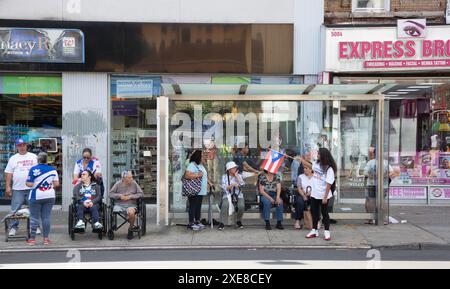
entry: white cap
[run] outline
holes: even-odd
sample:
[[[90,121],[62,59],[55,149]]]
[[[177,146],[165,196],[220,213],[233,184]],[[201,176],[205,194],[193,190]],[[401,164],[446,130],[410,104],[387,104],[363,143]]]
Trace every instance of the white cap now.
[[[238,166],[235,162],[231,161],[232,162],[228,162],[226,165],[226,170],[229,171],[230,169],[238,167]]]

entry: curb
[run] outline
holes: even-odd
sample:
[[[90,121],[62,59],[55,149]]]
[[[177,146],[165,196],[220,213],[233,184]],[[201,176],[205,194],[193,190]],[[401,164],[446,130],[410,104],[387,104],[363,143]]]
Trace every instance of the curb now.
[[[228,250],[232,249],[237,250],[267,250],[274,249],[272,250],[289,249],[338,249],[343,250],[360,249],[367,250],[373,247],[365,245],[357,246],[336,245],[324,246],[286,245],[282,245],[242,246],[226,246],[131,246],[122,246],[89,248],[81,247],[66,247],[44,248],[35,247],[31,248],[5,249],[0,249],[0,254],[9,253],[29,253],[52,252],[56,252],[79,251],[83,252],[102,251],[135,251],[158,250]]]
[[[373,249],[388,250],[450,250],[450,244],[428,243],[410,243],[408,244],[390,245],[372,246]]]

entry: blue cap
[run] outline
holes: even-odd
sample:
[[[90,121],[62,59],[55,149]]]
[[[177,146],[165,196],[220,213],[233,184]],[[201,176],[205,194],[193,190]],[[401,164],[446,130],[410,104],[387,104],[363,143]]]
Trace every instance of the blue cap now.
[[[16,138],[15,144],[16,146],[24,144],[28,144],[27,143],[24,139],[20,138],[18,138],[17,140]]]

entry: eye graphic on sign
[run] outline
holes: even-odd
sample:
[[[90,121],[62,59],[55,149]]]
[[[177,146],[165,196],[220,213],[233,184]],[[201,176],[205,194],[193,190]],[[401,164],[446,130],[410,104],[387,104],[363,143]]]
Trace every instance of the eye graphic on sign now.
[[[418,23],[414,21],[406,21],[405,24],[408,23],[408,25],[403,28],[403,30],[406,34],[411,36],[414,37],[419,37],[421,36],[423,32],[425,27],[419,23]]]
[[[424,19],[415,19],[411,20],[398,20],[398,37],[401,38],[424,38],[426,33],[426,20]]]

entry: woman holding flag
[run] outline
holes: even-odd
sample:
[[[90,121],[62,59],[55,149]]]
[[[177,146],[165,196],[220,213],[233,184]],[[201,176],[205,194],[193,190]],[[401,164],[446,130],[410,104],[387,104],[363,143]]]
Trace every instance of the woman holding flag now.
[[[279,175],[277,175],[279,169],[284,160],[285,155],[274,150],[269,150],[266,158],[261,167],[264,171],[259,178],[259,191],[261,195],[261,201],[263,204],[263,218],[264,216],[266,230],[271,230],[270,219],[270,212],[272,207],[276,207],[276,211],[277,223],[276,228],[282,230],[284,229],[282,225],[283,217],[283,201],[281,198],[281,179]]]
[[[318,226],[318,222],[320,218],[320,214],[322,213],[324,228],[325,226],[324,234],[324,238],[327,242],[331,240],[330,227],[330,221],[328,209],[328,201],[333,195],[335,180],[335,175],[337,171],[337,166],[329,150],[325,148],[320,148],[317,161],[312,166],[313,174],[313,184],[311,196],[311,211],[313,218],[313,229],[306,236],[306,238],[314,238],[319,236]],[[312,165],[302,159],[302,162],[306,168]]]

